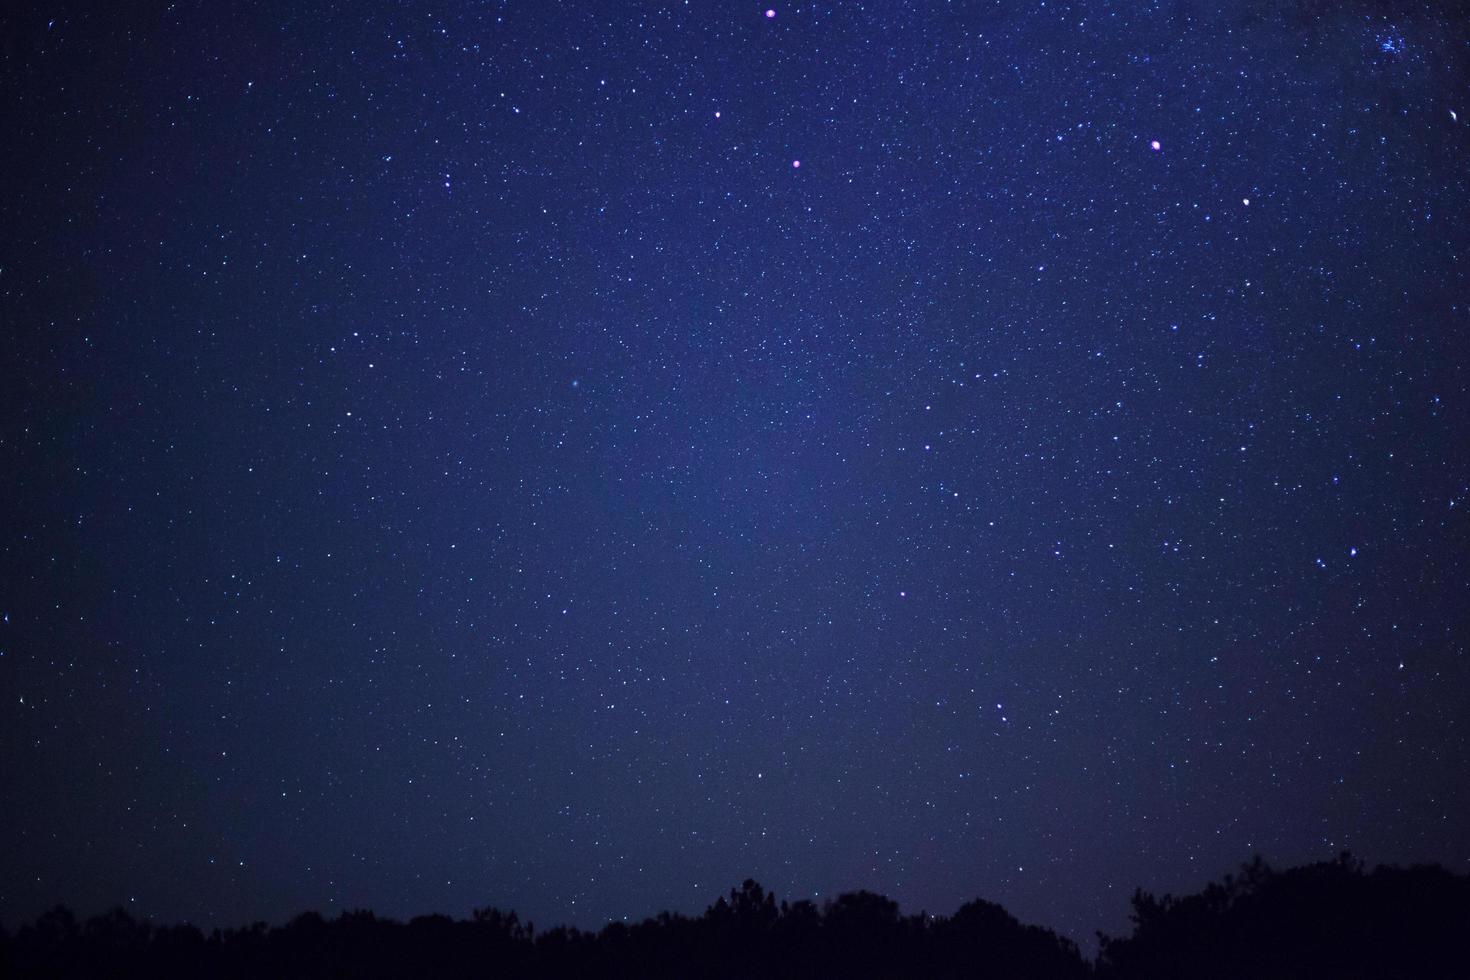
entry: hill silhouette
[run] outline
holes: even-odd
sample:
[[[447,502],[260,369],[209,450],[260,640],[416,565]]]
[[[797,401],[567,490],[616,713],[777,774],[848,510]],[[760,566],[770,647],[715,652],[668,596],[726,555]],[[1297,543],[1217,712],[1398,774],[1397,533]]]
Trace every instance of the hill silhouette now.
[[[18,977],[228,977],[739,978],[864,977],[1005,978],[1011,980],[1285,978],[1445,978],[1470,976],[1470,878],[1435,866],[1366,870],[1345,853],[1338,860],[1276,872],[1259,860],[1194,895],[1158,898],[1139,889],[1133,897],[1133,932],[1127,937],[1102,936],[1098,960],[1086,961],[1075,943],[1045,928],[1022,924],[996,903],[970,901],[950,916],[903,915],[894,901],[864,890],[824,902],[783,902],[749,879],[695,918],[666,911],[636,924],[614,922],[595,932],[561,926],[540,932],[512,912],[478,909],[466,921],[433,914],[402,923],[359,910],[329,920],[311,911],[283,924],[203,932],[190,925],[157,926],[135,919],[121,909],[83,921],[61,906],[12,932],[0,931],[0,975]]]

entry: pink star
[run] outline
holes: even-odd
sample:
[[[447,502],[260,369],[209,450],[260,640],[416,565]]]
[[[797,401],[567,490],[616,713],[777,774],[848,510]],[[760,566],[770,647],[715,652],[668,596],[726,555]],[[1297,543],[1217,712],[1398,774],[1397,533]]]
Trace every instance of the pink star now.
[[[1150,144],[1150,149],[1156,152],[1161,151],[1161,143],[1157,140],[1153,140]]]
[[[798,159],[792,161],[792,168],[799,169],[801,165],[801,161]]]
[[[774,18],[776,15],[775,9],[767,9],[765,12],[765,17],[768,19]]]

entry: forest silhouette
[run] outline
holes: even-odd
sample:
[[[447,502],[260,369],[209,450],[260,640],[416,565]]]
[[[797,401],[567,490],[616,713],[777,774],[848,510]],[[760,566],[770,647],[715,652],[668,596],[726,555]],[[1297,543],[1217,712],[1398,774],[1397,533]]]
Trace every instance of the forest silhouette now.
[[[1099,936],[1099,955],[1089,962],[1072,941],[1048,929],[1022,924],[997,904],[973,900],[948,916],[902,915],[896,902],[868,891],[847,893],[823,903],[781,901],[749,879],[695,918],[667,911],[635,924],[614,922],[595,932],[561,926],[540,932],[512,912],[478,909],[466,921],[433,914],[403,923],[355,910],[330,920],[310,911],[281,926],[255,925],[206,933],[190,925],[155,926],[118,910],[82,922],[62,906],[13,931],[0,930],[0,977],[170,977],[799,978],[936,978],[1220,980],[1443,978],[1470,976],[1470,878],[1435,865],[1369,870],[1345,853],[1336,860],[1276,872],[1259,859],[1197,893],[1181,897],[1134,893],[1130,936]]]

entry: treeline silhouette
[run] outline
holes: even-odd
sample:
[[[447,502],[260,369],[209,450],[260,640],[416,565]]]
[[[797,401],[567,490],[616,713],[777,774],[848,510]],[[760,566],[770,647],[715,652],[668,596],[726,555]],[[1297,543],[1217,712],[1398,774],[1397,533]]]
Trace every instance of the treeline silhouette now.
[[[1133,931],[1128,937],[1101,936],[1097,961],[1085,960],[1074,942],[1041,927],[1023,925],[997,904],[975,900],[949,916],[901,915],[896,902],[864,890],[818,904],[780,901],[750,880],[695,918],[667,912],[635,924],[611,923],[595,933],[562,926],[539,932],[512,912],[477,910],[466,921],[433,914],[402,923],[359,910],[330,920],[310,911],[277,928],[263,924],[206,933],[190,925],[155,926],[118,910],[82,922],[61,906],[10,933],[0,929],[0,977],[171,977],[784,978],[1005,978],[1009,980],[1216,978],[1267,980],[1470,978],[1470,879],[1436,866],[1376,869],[1370,873],[1345,853],[1337,861],[1276,872],[1259,860],[1192,896],[1158,898],[1140,890],[1133,897]]]

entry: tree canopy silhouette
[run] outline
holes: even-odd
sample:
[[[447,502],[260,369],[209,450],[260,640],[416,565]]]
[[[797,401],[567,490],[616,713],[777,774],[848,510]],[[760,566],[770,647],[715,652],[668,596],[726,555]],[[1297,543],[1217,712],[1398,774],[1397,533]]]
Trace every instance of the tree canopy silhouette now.
[[[1330,977],[1340,979],[1470,977],[1470,959],[1463,942],[1470,933],[1470,876],[1455,875],[1438,866],[1417,866],[1406,869],[1380,867],[1369,873],[1345,851],[1337,860],[1276,872],[1258,858],[1236,874],[1191,896],[1158,898],[1139,889],[1132,899],[1133,934],[1125,938],[1102,937],[1098,969],[1101,978],[1184,978],[1283,978]]]
[[[340,977],[675,978],[919,977],[1012,980],[1139,980],[1235,978],[1446,978],[1470,975],[1462,938],[1470,931],[1470,879],[1439,867],[1379,868],[1369,873],[1345,854],[1338,861],[1275,872],[1259,860],[1194,895],[1158,898],[1140,889],[1133,897],[1133,931],[1128,937],[1102,936],[1098,961],[1086,962],[1073,942],[1043,927],[1023,925],[996,903],[970,901],[950,916],[903,915],[895,902],[866,890],[844,894],[823,903],[781,901],[749,879],[694,918],[667,911],[632,925],[616,921],[595,932],[562,926],[540,932],[512,912],[480,908],[464,921],[431,914],[403,923],[360,910],[331,919],[309,911],[280,926],[255,925],[205,933],[190,925],[156,926],[118,909],[83,922],[61,906],[10,933],[0,930],[0,975],[20,977]]]

